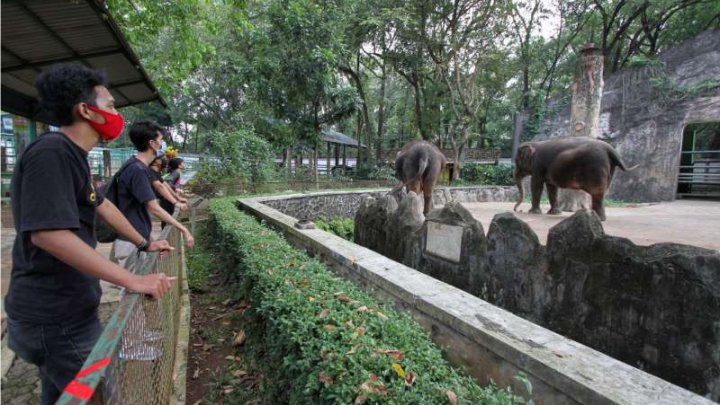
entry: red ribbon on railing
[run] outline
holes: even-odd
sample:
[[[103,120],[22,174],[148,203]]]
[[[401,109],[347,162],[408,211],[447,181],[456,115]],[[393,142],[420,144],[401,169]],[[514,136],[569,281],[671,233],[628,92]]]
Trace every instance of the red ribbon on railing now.
[[[94,392],[93,388],[86,384],[81,383],[79,379],[105,368],[110,364],[111,360],[110,358],[104,358],[93,363],[87,367],[79,371],[76,375],[76,377],[65,387],[64,392],[82,400],[87,400],[91,398]]]

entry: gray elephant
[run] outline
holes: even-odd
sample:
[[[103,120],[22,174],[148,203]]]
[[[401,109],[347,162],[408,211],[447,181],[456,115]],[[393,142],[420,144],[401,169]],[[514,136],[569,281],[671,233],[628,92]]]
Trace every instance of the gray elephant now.
[[[544,183],[546,187],[551,207],[547,214],[560,214],[557,199],[558,188],[566,188],[586,191],[592,198],[592,208],[603,221],[606,219],[603,203],[604,196],[610,185],[616,166],[626,171],[636,168],[627,168],[618,154],[611,145],[596,139],[585,137],[568,137],[521,144],[516,153],[514,178],[520,193],[515,209],[523,202],[522,179],[531,174],[532,207],[529,213],[541,213],[539,205]]]
[[[398,153],[395,162],[395,166],[398,178],[404,183],[396,189],[402,188],[403,185],[407,187],[408,192],[412,191],[419,195],[421,191],[424,196],[424,206],[423,213],[426,214],[432,209],[432,196],[434,187],[442,170],[446,163],[446,159],[442,152],[434,145],[429,142],[421,140],[416,140],[405,145]]]

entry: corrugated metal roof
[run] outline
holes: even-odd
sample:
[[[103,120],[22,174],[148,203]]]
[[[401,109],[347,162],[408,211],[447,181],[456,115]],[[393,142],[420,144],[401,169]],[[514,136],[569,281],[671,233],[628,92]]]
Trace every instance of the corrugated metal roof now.
[[[10,1],[2,0],[1,38],[2,58],[2,110],[41,120],[44,116],[37,109],[35,78],[45,68],[53,64],[62,62],[79,63],[105,72],[110,83],[110,90],[116,101],[116,106],[121,107],[156,100],[166,105],[101,0],[40,0]]]
[[[349,136],[331,129],[325,129],[322,131],[323,137],[323,141],[336,144],[340,144],[345,145],[357,147],[359,142],[355,139]],[[365,148],[367,146],[361,143],[361,147]]]

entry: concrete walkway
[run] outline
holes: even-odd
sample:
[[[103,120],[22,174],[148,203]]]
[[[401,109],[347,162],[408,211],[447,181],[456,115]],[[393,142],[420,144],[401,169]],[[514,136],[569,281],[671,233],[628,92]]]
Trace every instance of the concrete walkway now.
[[[720,251],[720,202],[704,200],[676,200],[678,201],[654,204],[638,204],[621,207],[606,207],[607,220],[602,224],[606,234],[628,238],[636,244],[644,246],[664,242],[669,242],[692,245]],[[565,213],[558,215],[535,215],[526,213],[530,207],[530,203],[524,203],[518,208],[523,211],[515,213],[519,218],[528,223],[537,234],[542,244],[546,244],[549,229],[573,213]],[[515,203],[462,203],[481,224],[486,233],[494,215],[503,212],[511,212]],[[546,213],[550,205],[541,205],[542,211]]]

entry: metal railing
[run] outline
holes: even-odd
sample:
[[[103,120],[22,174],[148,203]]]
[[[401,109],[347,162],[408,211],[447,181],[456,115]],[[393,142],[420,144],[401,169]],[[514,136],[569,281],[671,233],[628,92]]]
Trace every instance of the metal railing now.
[[[150,253],[141,267],[140,274],[161,272],[177,279],[168,293],[159,301],[134,293],[124,294],[117,309],[112,315],[88,358],[76,377],[65,389],[57,404],[169,404],[173,394],[176,352],[182,303],[186,292],[183,288],[184,270],[182,236],[175,227],[168,226],[161,232],[160,239],[166,239],[174,247],[174,251],[163,254]]]
[[[700,151],[682,151],[684,161],[685,156],[689,156],[689,161],[693,164],[681,164],[679,167],[677,197],[687,196],[698,197],[720,197],[720,150],[702,150]]]

